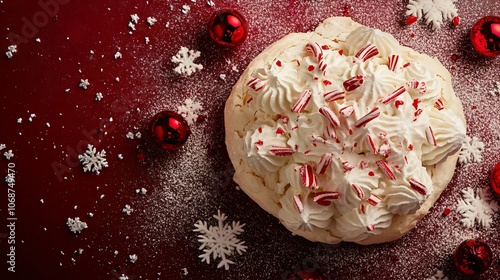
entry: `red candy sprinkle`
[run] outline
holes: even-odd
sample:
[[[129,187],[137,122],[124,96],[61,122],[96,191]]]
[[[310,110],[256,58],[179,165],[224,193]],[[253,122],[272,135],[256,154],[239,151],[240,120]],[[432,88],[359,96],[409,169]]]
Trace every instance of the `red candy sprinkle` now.
[[[416,22],[419,19],[415,16],[411,16],[407,18],[406,21],[406,25],[410,25]]]

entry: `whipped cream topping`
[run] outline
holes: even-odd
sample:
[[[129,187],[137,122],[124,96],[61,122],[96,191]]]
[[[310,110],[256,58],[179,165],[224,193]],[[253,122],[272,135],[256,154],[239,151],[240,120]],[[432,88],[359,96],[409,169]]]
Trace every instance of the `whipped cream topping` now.
[[[347,241],[361,241],[371,235],[377,235],[390,226],[395,216],[414,214],[433,192],[432,179],[426,168],[443,161],[459,149],[465,136],[465,126],[455,114],[445,106],[444,80],[429,67],[419,61],[419,55],[400,45],[391,35],[376,29],[360,26],[346,36],[344,41],[333,41],[317,35],[312,42],[300,42],[284,51],[266,66],[254,71],[248,81],[242,109],[250,121],[244,125],[244,159],[279,197],[279,217],[291,230],[312,231],[325,228],[334,236]]]

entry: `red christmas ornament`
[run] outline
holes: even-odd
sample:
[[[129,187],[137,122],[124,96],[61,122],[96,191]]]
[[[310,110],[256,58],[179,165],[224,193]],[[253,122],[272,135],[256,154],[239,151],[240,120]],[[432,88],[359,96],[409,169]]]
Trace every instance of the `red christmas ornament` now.
[[[468,239],[461,243],[455,250],[453,258],[455,265],[459,271],[465,274],[470,275],[476,275],[480,274],[484,272],[488,269],[492,262],[492,258],[493,254],[489,246],[484,242],[478,239]]]
[[[150,126],[152,136],[155,141],[158,145],[164,149],[169,150],[173,150],[178,148],[182,146],[186,141],[191,132],[187,123],[182,116],[175,112],[171,111],[164,111],[155,115],[152,120]]]
[[[211,38],[218,44],[222,46],[229,47],[234,47],[242,44],[246,38],[248,33],[247,24],[245,19],[240,13],[235,10],[231,9],[224,9],[214,13],[211,17],[208,23],[208,31]]]
[[[500,163],[498,163],[493,169],[490,175],[490,183],[493,190],[499,197],[500,195]]]
[[[490,57],[494,57],[500,55],[500,17],[494,16],[488,16],[482,18],[477,22],[473,26],[470,33],[470,38],[472,45],[476,51],[482,55]]]

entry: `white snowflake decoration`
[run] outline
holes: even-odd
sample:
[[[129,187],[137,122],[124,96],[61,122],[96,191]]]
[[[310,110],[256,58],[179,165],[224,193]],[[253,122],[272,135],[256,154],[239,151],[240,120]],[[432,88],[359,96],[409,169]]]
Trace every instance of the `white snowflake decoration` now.
[[[136,262],[138,258],[136,254],[131,254],[133,255],[129,255],[129,259],[131,263],[135,263]]]
[[[444,21],[451,20],[458,15],[457,10],[454,4],[457,0],[409,0],[407,7],[406,15],[411,16],[415,16],[419,20],[424,18],[426,24],[431,26],[433,30],[440,28]]]
[[[444,275],[443,271],[441,270],[437,270],[437,271],[434,276],[431,277],[426,280],[448,280],[448,277]]]
[[[85,89],[87,89],[90,84],[88,80],[89,79],[81,79],[80,82],[79,87]]]
[[[78,158],[82,164],[83,166],[83,170],[84,172],[91,171],[89,172],[94,172],[98,175],[99,175],[101,170],[105,167],[108,167],[108,163],[106,159],[106,154],[105,150],[103,150],[99,152],[97,152],[95,147],[93,145],[89,144],[84,154],[78,156]]]
[[[0,150],[2,150],[6,148],[6,145],[4,144],[0,144]]]
[[[193,100],[189,98],[185,100],[185,104],[177,107],[178,110],[177,113],[183,116],[186,120],[189,125],[191,125],[197,120],[199,111],[203,109],[201,105],[201,103],[193,101]]]
[[[492,222],[494,213],[498,211],[498,204],[492,195],[489,188],[478,188],[476,192],[470,187],[469,187],[462,191],[462,199],[459,199],[457,206],[457,211],[463,217],[460,221],[464,227],[469,228],[474,227],[476,222],[484,228],[489,228]]]
[[[490,95],[495,96],[499,96],[500,94],[500,82],[498,81],[495,82],[495,86],[490,92],[489,90]]]
[[[13,150],[9,150],[5,152],[3,153],[5,154],[3,154],[6,159],[9,160],[14,157],[14,155],[12,151]]]
[[[229,268],[229,264],[234,264],[234,262],[226,258],[232,255],[235,251],[241,255],[248,248],[244,245],[244,241],[240,241],[237,237],[240,233],[244,232],[243,227],[246,224],[240,224],[240,222],[232,222],[232,226],[225,223],[227,216],[218,210],[218,214],[213,216],[218,221],[218,225],[208,227],[207,222],[197,221],[194,226],[195,226],[194,232],[198,232],[202,233],[198,237],[198,241],[203,244],[198,249],[203,250],[203,254],[199,256],[203,261],[210,265],[210,259],[220,258],[221,260],[216,268],[224,267],[227,271]]]
[[[153,17],[148,17],[147,20],[147,24],[148,22],[149,26],[153,26],[157,21],[157,19]]]
[[[203,65],[194,63],[194,60],[202,54],[198,51],[190,50],[187,48],[182,46],[176,55],[171,58],[171,62],[178,63],[178,66],[173,70],[178,73],[189,76],[199,70],[203,69]]]
[[[479,138],[475,136],[473,137],[466,136],[462,145],[459,156],[459,163],[463,164],[474,163],[478,163],[482,161],[482,153],[484,150],[485,146],[483,142],[479,140]]]
[[[140,18],[139,17],[137,14],[131,14],[130,17],[130,21],[135,24],[137,24],[138,23]]]
[[[17,46],[15,45],[11,45],[9,46],[8,47],[6,53],[7,58],[9,58],[9,59],[13,57],[13,54],[17,52]]]
[[[124,215],[130,216],[131,214],[134,210],[135,209],[131,208],[131,206],[127,204],[122,210],[122,213],[126,214]]]
[[[129,277],[124,274],[122,274],[119,278],[119,280],[129,280]]]
[[[67,223],[66,223],[71,232],[75,233],[81,233],[82,230],[88,228],[87,223],[80,221],[80,218],[78,217],[73,218],[75,219],[69,218],[68,217]]]
[[[100,92],[98,92],[97,94],[96,92],[95,99],[97,102],[103,99],[103,94]]]

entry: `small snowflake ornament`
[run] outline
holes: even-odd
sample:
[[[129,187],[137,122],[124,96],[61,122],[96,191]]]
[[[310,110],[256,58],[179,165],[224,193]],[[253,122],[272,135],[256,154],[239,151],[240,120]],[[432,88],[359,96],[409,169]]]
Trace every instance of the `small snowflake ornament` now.
[[[482,153],[485,147],[484,143],[477,137],[475,136],[471,138],[470,136],[466,136],[462,145],[459,155],[459,160],[458,158],[459,163],[463,164],[474,163],[478,163],[482,161]]]
[[[225,223],[227,216],[218,210],[218,214],[213,216],[218,222],[217,226],[208,226],[207,222],[197,221],[194,226],[196,228],[192,231],[201,233],[198,237],[198,241],[202,244],[198,249],[203,250],[203,254],[199,256],[203,262],[210,264],[211,256],[214,261],[217,257],[221,259],[217,267],[218,268],[224,267],[227,270],[229,270],[229,264],[233,264],[235,263],[226,257],[232,256],[235,251],[240,255],[247,250],[247,246],[243,245],[245,241],[240,241],[237,237],[240,233],[244,232],[243,227],[246,224],[241,224],[233,221],[232,226]]]
[[[428,280],[448,280],[448,279],[447,275],[446,277],[442,270],[437,270],[437,271],[434,275],[427,279]]]
[[[87,223],[81,221],[79,217],[75,217],[74,219],[70,218],[67,219],[67,223],[66,224],[71,232],[76,233],[74,234],[81,233],[82,230],[88,228]]]
[[[83,89],[87,89],[90,84],[88,80],[89,79],[81,79],[80,82],[79,87]]]
[[[460,221],[463,226],[467,228],[471,228],[475,226],[476,222],[481,226],[485,228],[489,228],[493,220],[493,214],[498,211],[498,204],[492,195],[489,188],[478,188],[476,192],[470,187],[462,190],[462,199],[459,199],[457,206],[457,212],[463,217]]]
[[[190,50],[187,48],[182,46],[176,55],[171,58],[171,61],[179,65],[173,70],[180,74],[189,76],[199,70],[203,69],[203,65],[194,63],[194,60],[202,54],[198,51]]]
[[[3,154],[6,159],[9,160],[14,157],[14,152],[13,154],[12,150],[9,150],[3,153]]]
[[[82,164],[83,166],[83,171],[86,172],[91,171],[89,172],[94,172],[98,175],[99,175],[101,170],[105,167],[108,167],[108,163],[106,159],[106,154],[105,150],[103,150],[99,152],[97,152],[95,147],[93,145],[89,144],[84,154],[78,156],[78,158]]]
[[[495,84],[494,88],[491,90],[489,92],[491,96],[500,96],[500,82],[496,81]]]
[[[177,108],[178,109],[177,113],[183,116],[189,125],[191,125],[197,120],[199,111],[203,109],[201,105],[201,103],[193,101],[193,100],[189,98],[185,100],[185,103]]]
[[[9,58],[9,59],[13,57],[13,54],[17,52],[17,46],[15,45],[11,45],[9,46],[8,47],[6,53],[7,58]]]
[[[458,15],[457,10],[454,4],[457,0],[409,0],[407,7],[406,15],[413,17],[415,21],[424,18],[426,24],[432,27],[432,31],[440,28],[444,21],[453,20],[454,25],[458,25]]]

